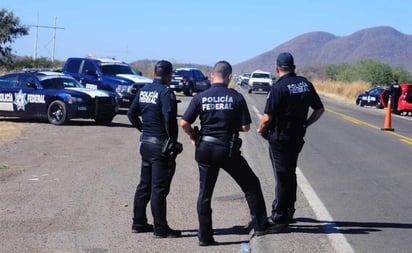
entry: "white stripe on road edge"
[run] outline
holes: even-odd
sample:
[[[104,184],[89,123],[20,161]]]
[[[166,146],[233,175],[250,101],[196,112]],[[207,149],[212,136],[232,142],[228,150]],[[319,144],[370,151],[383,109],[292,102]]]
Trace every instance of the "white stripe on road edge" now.
[[[311,207],[315,213],[316,217],[319,221],[331,221],[331,222],[322,224],[322,228],[327,234],[328,238],[336,252],[341,252],[350,253],[355,252],[351,246],[346,239],[343,234],[339,233],[339,231],[336,227],[336,224],[332,222],[332,218],[328,211],[322,202],[313,189],[308,181],[303,174],[298,166],[296,170],[297,180],[298,184],[303,193],[308,201]]]
[[[352,253],[355,251],[353,249],[346,239],[343,234],[339,233],[338,229],[336,228],[336,224],[332,222],[332,217],[331,216],[326,208],[311,186],[310,184],[303,174],[299,167],[297,167],[296,172],[297,178],[297,182],[304,195],[312,209],[315,213],[317,220],[322,221],[331,221],[331,222],[322,224],[322,228],[327,234],[328,239],[331,243],[336,252],[348,253]],[[253,110],[257,115],[261,119],[262,115],[256,107],[252,105]]]
[[[252,106],[253,110],[254,110],[258,117],[259,118],[260,118],[264,115],[260,114],[260,113],[258,109],[253,105]]]

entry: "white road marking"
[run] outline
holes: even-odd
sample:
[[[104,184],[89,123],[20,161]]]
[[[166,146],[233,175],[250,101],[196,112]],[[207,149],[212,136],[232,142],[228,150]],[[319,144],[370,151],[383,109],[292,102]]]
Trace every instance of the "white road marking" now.
[[[332,245],[336,252],[349,253],[353,253],[354,251],[350,244],[348,242],[343,234],[339,233],[337,227],[328,211],[323,203],[317,195],[306,178],[298,166],[296,172],[298,185],[302,191],[309,204],[314,212],[316,216],[317,220],[324,221],[331,221],[331,222],[322,224],[322,228],[327,234],[328,239]],[[262,115],[256,107],[252,104],[252,108],[258,117],[259,119]]]
[[[298,185],[302,191],[311,207],[315,213],[317,219],[325,221],[332,221],[333,219],[324,205],[313,189],[308,181],[303,174],[299,167],[297,167],[296,172]],[[351,253],[355,251],[353,249],[346,239],[342,233],[339,233],[336,224],[332,222],[322,224],[322,228],[327,234],[328,238],[336,252],[340,252]]]

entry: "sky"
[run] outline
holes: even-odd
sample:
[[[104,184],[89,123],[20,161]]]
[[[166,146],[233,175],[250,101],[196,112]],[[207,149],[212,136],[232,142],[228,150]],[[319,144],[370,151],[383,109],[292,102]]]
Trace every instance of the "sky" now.
[[[237,64],[269,51],[290,40],[306,33],[318,31],[327,32],[337,36],[347,36],[363,29],[381,26],[389,26],[405,34],[412,35],[412,0],[297,0],[293,1],[261,0],[146,0],[91,0],[85,1],[69,0],[0,0],[0,6],[18,17],[21,24],[29,27],[29,35],[17,38],[11,46],[13,54],[21,56],[40,57],[64,61],[67,57],[94,55],[98,57],[111,57],[128,62],[145,59],[156,60],[164,59],[173,62],[211,65],[220,60],[226,60],[233,64]],[[52,28],[39,27],[35,26],[47,26]]]

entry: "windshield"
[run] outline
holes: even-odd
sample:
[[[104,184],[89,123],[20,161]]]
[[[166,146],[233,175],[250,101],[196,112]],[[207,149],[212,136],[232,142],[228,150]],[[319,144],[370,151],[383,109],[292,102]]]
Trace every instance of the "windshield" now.
[[[42,85],[44,89],[55,89],[74,88],[83,88],[82,84],[80,84],[77,80],[70,78],[66,78],[62,77],[64,78],[50,78],[42,80],[40,82]]]
[[[178,76],[188,76],[190,75],[190,71],[186,70],[177,70],[173,73],[176,73],[173,75]]]
[[[271,75],[264,73],[254,73],[253,76],[253,78],[268,78],[269,80],[270,76]]]
[[[112,65],[101,65],[101,70],[104,75],[110,75],[127,74],[131,74],[135,75],[137,74],[131,67],[127,65],[114,64]]]

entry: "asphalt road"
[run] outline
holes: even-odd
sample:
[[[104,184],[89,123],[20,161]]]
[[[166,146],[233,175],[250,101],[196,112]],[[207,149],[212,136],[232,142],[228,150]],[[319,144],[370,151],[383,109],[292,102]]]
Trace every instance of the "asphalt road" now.
[[[0,170],[0,252],[84,252],[93,253],[116,252],[239,252],[240,243],[250,240],[243,227],[249,220],[248,210],[240,189],[224,171],[219,176],[212,204],[216,240],[220,245],[204,248],[198,247],[196,233],[197,228],[196,201],[198,189],[198,173],[194,159],[194,151],[186,136],[180,134],[185,150],[177,159],[178,166],[168,200],[168,219],[171,227],[183,230],[183,237],[175,239],[153,239],[151,233],[139,234],[130,234],[133,196],[138,179],[140,158],[137,154],[138,131],[130,126],[125,115],[119,113],[111,126],[96,126],[93,121],[74,121],[68,126],[55,126],[38,121],[24,122],[19,120],[1,119],[24,127],[24,132],[20,137],[0,146],[0,164],[7,164],[10,168]],[[396,132],[381,131],[386,113],[381,110],[334,103],[323,97],[327,111],[318,123],[308,129],[305,146],[298,164],[299,187],[296,216],[298,222],[293,224],[283,234],[272,234],[253,239],[249,242],[253,252],[410,252],[412,233],[411,211],[412,201],[409,195],[412,189],[412,121],[408,118],[394,116],[391,123]],[[244,90],[240,90],[247,99],[253,122],[251,132],[242,134],[244,142],[243,153],[261,180],[268,211],[273,199],[274,182],[267,151],[267,144],[256,132],[259,116],[263,111],[266,94],[248,94]],[[179,113],[183,112],[191,98],[180,96]],[[149,221],[151,216],[148,208]]]
[[[308,202],[315,213],[314,217],[297,214],[298,223],[291,226],[289,230],[290,234],[321,233],[326,234],[335,251],[342,252],[411,252],[412,242],[407,238],[412,238],[412,222],[410,218],[412,207],[412,201],[410,194],[412,187],[412,118],[393,115],[391,119],[394,132],[380,130],[384,125],[386,111],[373,108],[361,108],[354,105],[340,104],[323,97],[326,108],[326,112],[319,121],[308,129],[305,145],[298,163],[298,171],[302,174],[297,177]],[[263,113],[265,94],[253,94],[249,95],[244,92],[253,113],[257,115]],[[263,248],[262,252],[269,252],[269,248],[275,248],[279,245],[272,243],[269,247]],[[291,241],[285,240],[280,245],[288,245]],[[310,183],[310,189],[304,184],[306,180]],[[285,252],[294,246],[286,246]],[[299,249],[295,252],[303,252]]]

